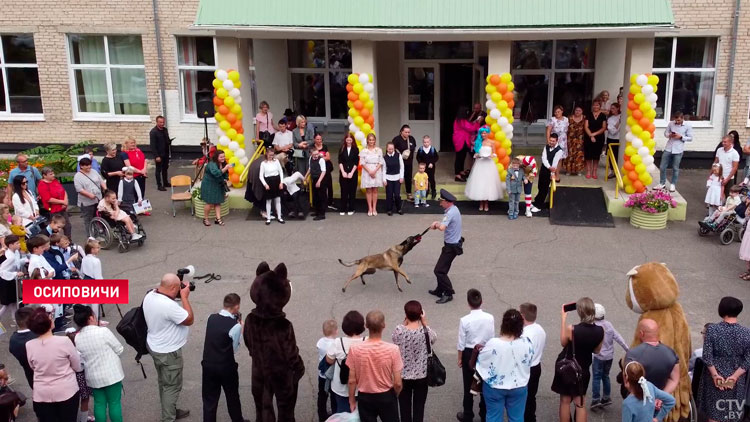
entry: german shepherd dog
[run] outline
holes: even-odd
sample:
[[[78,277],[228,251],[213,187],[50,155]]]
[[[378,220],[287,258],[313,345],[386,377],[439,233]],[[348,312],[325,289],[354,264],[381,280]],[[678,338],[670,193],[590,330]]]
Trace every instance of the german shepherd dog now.
[[[399,282],[399,274],[405,279],[407,283],[411,284],[409,278],[400,266],[403,262],[403,257],[421,241],[422,235],[408,236],[403,242],[390,248],[382,254],[370,255],[360,259],[350,262],[343,262],[340,258],[338,261],[343,265],[349,267],[357,265],[357,267],[354,273],[346,283],[342,290],[344,293],[349,285],[355,278],[359,277],[363,285],[366,284],[362,275],[373,274],[378,270],[386,270],[390,269],[394,273],[397,289],[402,292]]]

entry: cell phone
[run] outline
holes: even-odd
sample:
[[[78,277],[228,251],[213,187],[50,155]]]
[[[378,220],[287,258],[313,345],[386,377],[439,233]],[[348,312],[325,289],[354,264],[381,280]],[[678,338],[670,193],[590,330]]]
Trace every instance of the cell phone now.
[[[566,304],[563,305],[563,310],[564,312],[568,312],[575,311],[577,308],[576,303],[574,302]]]

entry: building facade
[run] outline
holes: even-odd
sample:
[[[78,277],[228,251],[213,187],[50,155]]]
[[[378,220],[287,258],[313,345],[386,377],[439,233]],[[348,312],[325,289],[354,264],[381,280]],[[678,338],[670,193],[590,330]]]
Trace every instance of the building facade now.
[[[743,65],[750,57],[750,7],[735,0],[669,0],[627,2],[629,8],[650,7],[644,11],[625,11],[614,2],[603,14],[555,12],[561,2],[530,0],[503,13],[507,22],[494,12],[481,12],[494,2],[477,0],[473,16],[443,0],[430,2],[436,9],[422,13],[421,22],[411,22],[409,9],[394,15],[378,9],[361,13],[375,24],[325,24],[327,11],[317,5],[306,14],[293,5],[280,12],[276,6],[226,0],[219,1],[131,0],[120,2],[73,1],[69,2],[36,1],[33,9],[19,0],[10,0],[0,16],[0,140],[3,144],[24,143],[120,142],[131,134],[143,145],[157,115],[164,114],[175,145],[198,145],[204,131],[203,122],[196,117],[194,91],[210,88],[215,68],[235,68],[241,72],[244,126],[251,129],[259,101],[268,101],[277,120],[287,108],[306,116],[329,141],[338,141],[347,128],[346,76],[353,71],[375,74],[376,130],[382,142],[396,135],[401,124],[410,123],[416,136],[430,134],[440,149],[450,149],[452,122],[458,107],[484,101],[484,77],[489,73],[511,72],[515,85],[515,145],[543,143],[544,123],[558,103],[568,115],[576,105],[588,110],[594,96],[606,89],[614,102],[629,72],[652,72],[660,76],[656,142],[664,143],[661,131],[674,111],[683,111],[694,126],[695,140],[686,148],[691,154],[712,151],[725,131],[738,130],[744,143],[750,136],[750,69]],[[523,17],[541,7],[550,18]],[[339,0],[329,0],[331,10],[338,10]],[[423,7],[426,0],[415,0],[414,7]],[[209,135],[213,137],[213,119],[209,119]],[[331,22],[343,22],[332,12]],[[387,10],[389,1],[382,1],[380,7]]]

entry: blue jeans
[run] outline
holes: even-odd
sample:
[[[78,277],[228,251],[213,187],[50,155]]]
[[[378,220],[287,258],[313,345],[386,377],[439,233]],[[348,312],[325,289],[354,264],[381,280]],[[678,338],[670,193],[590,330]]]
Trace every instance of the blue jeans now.
[[[509,210],[508,212],[509,216],[513,216],[518,217],[519,211],[520,193],[508,193],[509,206]]]
[[[483,394],[486,404],[487,412],[486,421],[503,421],[503,412],[507,410],[508,422],[522,422],[524,418],[525,405],[528,392],[527,386],[506,390],[492,388],[485,382],[483,385]]]
[[[415,192],[414,201],[415,205],[422,204],[426,204],[426,202],[427,190],[418,190]]]
[[[349,402],[349,398],[340,396],[333,392],[330,393],[334,397],[336,405],[336,413],[338,413],[347,412],[347,413],[351,412]]]
[[[603,398],[608,399],[611,397],[611,385],[609,376],[613,361],[612,359],[608,360],[600,360],[596,358],[593,358],[592,367],[593,372],[592,389],[592,400],[600,400],[600,383],[603,387]]]
[[[672,179],[671,183],[676,185],[678,181],[679,175],[679,169],[681,160],[684,153],[674,154],[668,151],[664,151],[661,158],[660,167],[660,184],[666,184],[667,176],[667,170],[671,162],[673,172]]]

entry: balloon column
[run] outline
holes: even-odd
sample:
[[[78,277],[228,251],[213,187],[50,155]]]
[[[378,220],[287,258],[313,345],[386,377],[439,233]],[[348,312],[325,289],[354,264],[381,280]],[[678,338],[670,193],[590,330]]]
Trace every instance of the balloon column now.
[[[218,137],[217,149],[224,151],[227,161],[235,165],[228,175],[234,188],[242,187],[244,183],[240,181],[240,177],[250,159],[246,156],[244,131],[242,123],[242,111],[240,91],[241,84],[239,71],[233,70],[227,71],[221,69],[214,71],[215,78],[212,83],[214,88],[214,94],[213,101],[217,126],[216,133]]]
[[[492,74],[486,78],[487,84],[485,88],[487,101],[486,106],[489,115],[485,118],[485,122],[490,128],[490,133],[488,137],[496,141],[495,156],[495,162],[502,181],[505,181],[512,151],[514,94],[514,85],[510,73],[504,73],[500,75]]]
[[[656,114],[655,108],[658,97],[656,94],[659,78],[652,74],[633,74],[630,79],[631,83],[628,96],[626,146],[624,151],[623,180],[627,194],[644,192],[653,181],[651,174],[657,170],[654,161],[655,144],[654,135],[655,128],[654,121]]]
[[[349,131],[353,136],[359,150],[363,151],[363,144],[370,133],[374,133],[374,95],[375,93],[372,75],[365,73],[358,74],[354,73],[348,76],[348,83],[346,86],[348,111]],[[361,179],[361,166],[359,171]]]

